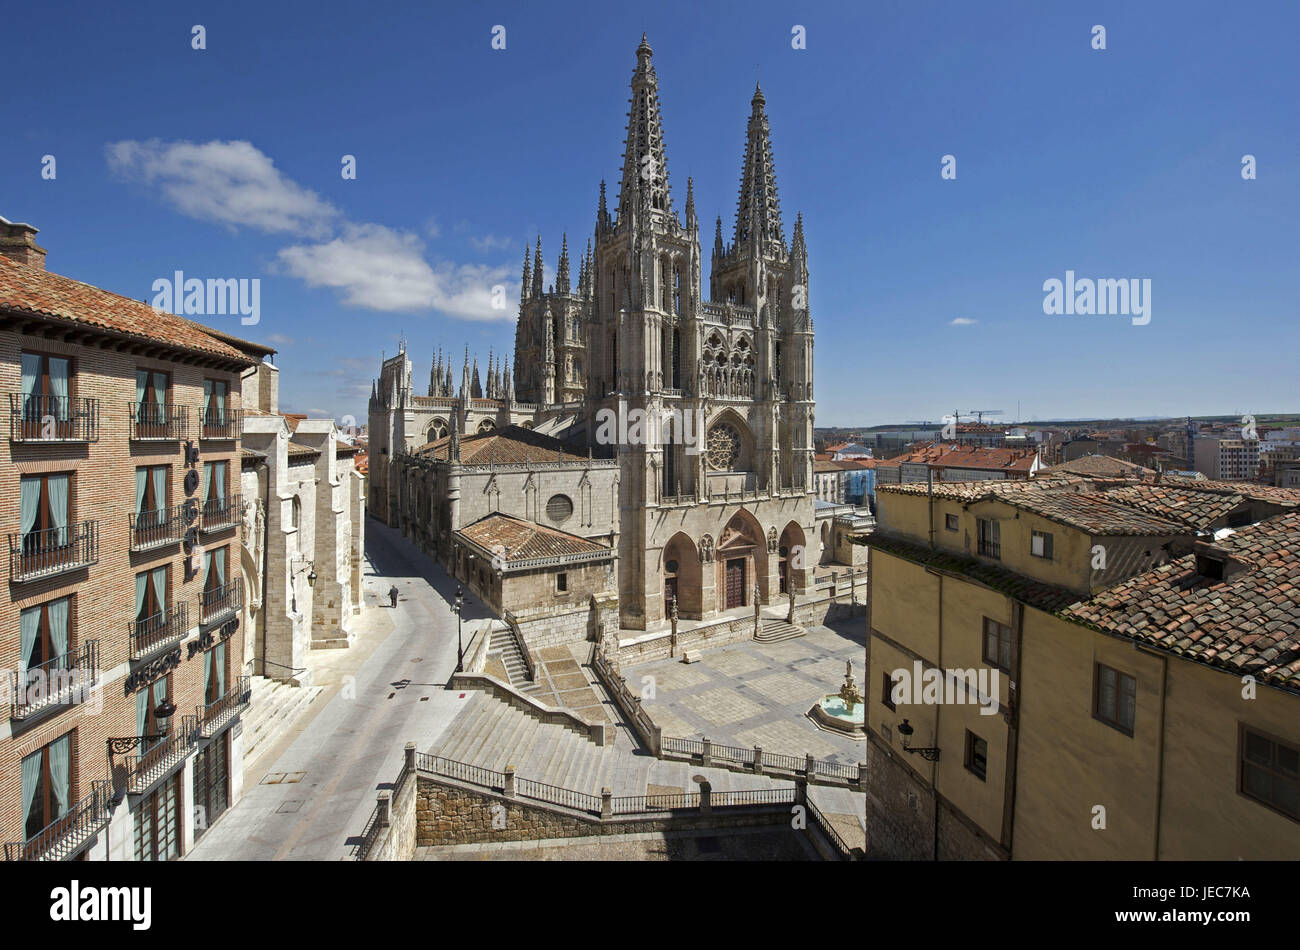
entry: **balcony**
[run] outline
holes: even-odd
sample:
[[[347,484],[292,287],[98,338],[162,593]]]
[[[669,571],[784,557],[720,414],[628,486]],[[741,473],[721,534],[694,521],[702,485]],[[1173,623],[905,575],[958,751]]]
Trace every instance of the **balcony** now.
[[[139,552],[181,541],[185,533],[186,521],[183,504],[170,507],[140,512],[129,516],[130,524],[129,544],[131,552]]]
[[[221,530],[232,527],[238,523],[241,517],[242,506],[242,495],[236,495],[206,500],[203,504],[202,509],[201,531],[207,532]]]
[[[145,619],[131,622],[131,660],[138,660],[164,648],[176,645],[185,637],[188,630],[188,606],[184,603],[178,603]]]
[[[249,676],[241,676],[237,682],[231,685],[226,694],[212,703],[197,707],[198,726],[200,738],[209,738],[217,733],[235,718],[247,707],[251,699],[251,681]]]
[[[9,535],[11,581],[27,581],[53,575],[91,565],[98,562],[97,521],[85,521],[62,527]]]
[[[25,395],[11,393],[11,440],[15,442],[93,442],[98,440],[99,403],[97,399],[90,398],[44,395]]]
[[[197,718],[191,716],[183,716],[178,727],[172,733],[137,755],[125,757],[126,776],[125,786],[128,793],[139,794],[146,792],[150,786],[165,776],[184,760],[194,744],[198,734]]]
[[[203,591],[200,600],[200,625],[212,625],[234,617],[242,607],[242,580],[238,578],[225,585]]]
[[[89,640],[67,653],[33,667],[10,672],[11,718],[18,720],[28,718],[53,706],[74,704],[82,701],[87,691],[97,682],[99,640]]]
[[[133,441],[179,441],[187,437],[189,428],[188,417],[188,407],[177,406],[169,402],[161,404],[150,402],[130,404],[130,425],[129,438]]]
[[[202,417],[201,438],[207,440],[234,440],[240,437],[242,426],[242,410],[209,408],[203,412]]]
[[[97,833],[107,826],[110,815],[110,790],[108,781],[98,780],[92,783],[92,792],[36,835],[23,842],[13,842],[5,844],[5,860],[10,861],[55,861],[72,859]]]

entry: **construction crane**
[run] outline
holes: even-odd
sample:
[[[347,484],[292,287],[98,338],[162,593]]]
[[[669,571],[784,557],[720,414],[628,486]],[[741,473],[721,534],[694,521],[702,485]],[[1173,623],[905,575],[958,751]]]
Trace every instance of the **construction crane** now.
[[[967,415],[973,414],[977,416],[977,423],[983,426],[983,415],[999,415],[1003,414],[1004,410],[968,410]]]

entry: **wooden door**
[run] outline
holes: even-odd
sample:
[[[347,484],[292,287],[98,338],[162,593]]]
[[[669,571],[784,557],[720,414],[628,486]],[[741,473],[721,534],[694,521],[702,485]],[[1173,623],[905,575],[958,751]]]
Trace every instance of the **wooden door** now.
[[[745,558],[737,558],[726,561],[726,609],[743,606],[745,602]]]

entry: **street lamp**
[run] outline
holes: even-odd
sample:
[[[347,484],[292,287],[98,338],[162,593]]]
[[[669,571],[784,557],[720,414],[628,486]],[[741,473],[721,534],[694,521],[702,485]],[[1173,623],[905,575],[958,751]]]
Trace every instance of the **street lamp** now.
[[[463,672],[462,620],[462,611],[464,600],[462,588],[458,585],[455,596],[454,610],[458,619],[458,660],[456,671],[458,673]]]
[[[166,738],[169,724],[176,712],[176,705],[169,700],[165,699],[154,709],[154,718],[160,733],[129,737],[111,737],[106,740],[110,754],[124,754],[130,751],[142,743],[159,741]]]
[[[906,718],[898,726],[898,731],[903,739],[903,749],[910,753],[919,754],[928,761],[935,762],[939,760],[940,749],[936,747],[909,747],[908,740],[914,733],[914,729]]]

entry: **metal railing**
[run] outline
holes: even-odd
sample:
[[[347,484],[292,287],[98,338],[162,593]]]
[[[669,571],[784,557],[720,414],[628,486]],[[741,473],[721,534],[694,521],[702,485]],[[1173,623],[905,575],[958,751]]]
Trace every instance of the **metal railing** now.
[[[711,750],[712,758],[722,763],[730,762],[742,766],[752,767],[754,759],[754,750],[737,747],[733,747],[713,744]]]
[[[701,740],[687,739],[672,737],[664,737],[662,743],[664,752],[693,757],[703,755],[704,745]]]
[[[10,549],[10,580],[23,581],[55,574],[96,563],[98,559],[98,522],[84,521],[66,526],[9,535]]]
[[[209,738],[221,729],[243,709],[248,705],[251,699],[251,678],[245,675],[240,677],[236,683],[231,686],[223,696],[211,703],[197,707],[196,712],[199,734],[202,738]]]
[[[810,796],[806,798],[807,810],[817,826],[826,836],[841,855],[843,860],[853,860],[854,850],[833,826],[816,805]]]
[[[700,804],[700,793],[678,793],[640,796],[620,796],[611,798],[612,810],[614,815],[637,814],[658,811],[697,809]]]
[[[203,591],[200,597],[200,624],[212,624],[235,615],[243,606],[243,591],[242,578],[238,578],[224,585]]]
[[[855,764],[851,765],[845,765],[825,760],[814,760],[814,774],[855,781],[859,773],[859,766]]]
[[[559,787],[527,779],[518,778],[516,782],[516,790],[518,795],[536,800],[597,814],[601,813],[601,800],[599,796]]]
[[[16,719],[27,718],[51,706],[76,703],[85,699],[86,691],[97,683],[99,640],[87,640],[75,649],[35,666],[10,672],[11,718]]]
[[[749,805],[766,805],[791,804],[796,801],[796,793],[794,788],[767,788],[757,789],[718,791],[711,794],[711,807],[725,807]]]
[[[769,752],[764,750],[762,758],[764,769],[784,771],[795,773],[801,772],[805,767],[806,759],[786,754]]]
[[[186,438],[189,429],[188,414],[188,407],[175,405],[169,401],[162,404],[146,401],[129,405],[129,439],[133,441],[178,441]]]
[[[107,825],[110,817],[110,788],[107,780],[92,781],[91,793],[71,807],[66,814],[56,819],[35,835],[22,842],[13,842],[5,844],[5,860],[10,861],[31,861],[64,860],[71,858],[92,838]]]
[[[129,516],[130,540],[130,550],[139,551],[166,544],[179,542],[184,537],[186,521],[183,504],[134,513]]]
[[[499,789],[504,788],[505,778],[503,773],[420,752],[417,756],[417,768],[488,788]]]
[[[228,408],[224,409],[210,408],[203,411],[202,416],[201,439],[216,440],[238,439],[241,433],[242,419],[242,410]]]
[[[142,793],[183,761],[198,736],[197,718],[193,716],[181,717],[180,726],[169,735],[138,754],[126,757],[125,762],[127,790],[131,793]]]
[[[238,523],[241,517],[241,510],[242,497],[239,493],[219,498],[214,498],[204,501],[202,506],[201,531],[212,531],[228,528]]]
[[[158,612],[142,620],[135,620],[130,623],[131,643],[131,660],[138,660],[159,649],[177,643],[186,636],[188,629],[188,604],[181,602]]]
[[[27,395],[9,393],[11,412],[11,440],[17,442],[92,442],[98,440],[99,401],[93,398],[33,394]]]

